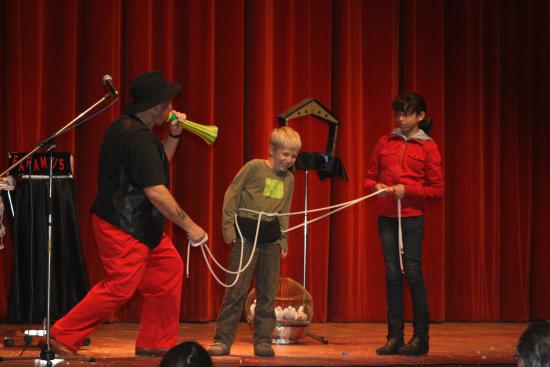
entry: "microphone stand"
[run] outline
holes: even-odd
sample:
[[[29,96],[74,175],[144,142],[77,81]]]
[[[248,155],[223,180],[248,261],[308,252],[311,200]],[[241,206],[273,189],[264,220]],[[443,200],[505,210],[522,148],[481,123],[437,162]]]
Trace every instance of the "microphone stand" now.
[[[304,224],[303,228],[304,236],[304,245],[303,266],[303,287],[307,289],[306,283],[307,277],[307,255],[308,233],[308,191],[309,171],[307,168],[305,171],[305,181],[304,204]]]
[[[48,202],[48,211],[47,226],[48,230],[47,253],[48,254],[47,261],[47,283],[46,316],[45,329],[46,327],[46,347],[41,351],[40,358],[46,361],[49,367],[52,359],[55,359],[55,353],[50,348],[50,325],[51,317],[50,319],[51,309],[51,268],[52,254],[53,234],[52,236],[53,223],[52,219],[53,205],[52,195],[53,189],[53,151],[57,145],[51,143],[45,152],[49,152],[49,157]]]
[[[50,316],[51,310],[51,269],[53,242],[53,234],[52,236],[53,222],[52,210],[53,204],[53,150],[56,146],[53,142],[59,137],[74,127],[77,127],[88,120],[85,120],[78,124],[75,123],[92,110],[105,101],[113,96],[117,98],[110,104],[112,105],[119,99],[116,94],[108,93],[80,114],[51,136],[46,139],[39,141],[35,147],[31,151],[21,158],[5,171],[0,174],[0,177],[6,175],[13,169],[26,159],[44,146],[48,146],[46,152],[49,152],[48,205],[48,211],[47,226],[48,230],[47,251],[47,283],[46,316],[45,326],[46,334],[46,343],[41,350],[40,355],[40,360],[45,360],[48,367],[53,366],[52,360],[56,357],[55,353],[51,348],[50,326],[51,322]],[[4,357],[0,361],[8,359]]]
[[[8,174],[11,170],[17,166],[23,161],[44,146],[48,145],[58,137],[62,135],[66,132],[71,129],[72,125],[76,123],[81,118],[100,104],[111,97],[112,95],[108,93],[90,107],[83,112],[54,134],[48,138],[38,142],[34,149],[28,153],[3,172],[0,175],[2,177]]]
[[[308,238],[308,202],[309,172],[310,170],[306,168],[305,170],[305,178],[304,203],[304,246],[303,269],[303,287],[307,289],[306,285],[307,275],[307,260]],[[324,344],[328,344],[330,342],[323,336],[309,333],[305,333],[304,335],[312,338]]]

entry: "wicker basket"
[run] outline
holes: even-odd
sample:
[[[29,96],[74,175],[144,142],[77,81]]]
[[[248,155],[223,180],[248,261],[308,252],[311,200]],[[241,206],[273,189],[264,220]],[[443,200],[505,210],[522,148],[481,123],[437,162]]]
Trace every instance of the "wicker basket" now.
[[[273,344],[292,344],[297,343],[304,333],[306,327],[310,326],[313,316],[313,301],[311,296],[308,291],[297,282],[289,278],[280,278],[278,290],[275,299],[275,303],[276,307],[275,311],[277,320],[276,325],[273,331],[272,340]],[[253,288],[247,298],[245,307],[246,319],[253,329],[254,314],[256,298],[256,292]]]

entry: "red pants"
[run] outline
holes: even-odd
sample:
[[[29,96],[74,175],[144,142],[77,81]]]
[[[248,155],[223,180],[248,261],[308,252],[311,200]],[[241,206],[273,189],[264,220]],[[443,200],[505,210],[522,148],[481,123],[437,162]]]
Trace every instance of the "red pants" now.
[[[130,299],[138,288],[143,297],[143,301],[139,332],[136,341],[136,347],[147,348],[169,348],[175,345],[178,339],[180,307],[183,271],[183,261],[169,238],[164,234],[159,245],[152,249],[120,229],[93,215],[92,222],[99,253],[106,275],[105,279],[93,287],[81,302],[66,315],[52,326],[50,336],[77,350],[88,335],[114,310]]]

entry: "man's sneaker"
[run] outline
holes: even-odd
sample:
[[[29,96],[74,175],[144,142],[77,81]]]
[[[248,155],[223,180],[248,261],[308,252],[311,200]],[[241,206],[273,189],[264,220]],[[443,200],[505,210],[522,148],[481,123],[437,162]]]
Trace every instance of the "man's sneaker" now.
[[[220,342],[216,342],[207,347],[207,351],[210,356],[221,356],[228,355],[230,351],[230,348],[226,345]]]
[[[274,349],[272,347],[270,343],[265,342],[255,345],[254,346],[254,352],[256,356],[265,357],[271,357],[275,355]]]

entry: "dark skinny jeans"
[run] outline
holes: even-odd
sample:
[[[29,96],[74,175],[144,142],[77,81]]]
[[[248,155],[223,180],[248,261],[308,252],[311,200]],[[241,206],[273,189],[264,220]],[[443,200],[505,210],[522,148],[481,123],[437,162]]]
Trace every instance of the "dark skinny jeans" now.
[[[403,262],[405,272],[412,294],[413,310],[415,315],[428,313],[428,309],[427,294],[424,281],[422,269],[422,245],[424,230],[424,216],[417,216],[415,217],[402,217],[401,221],[402,223],[403,245],[404,249]],[[386,283],[388,314],[388,318],[402,318],[403,312],[402,287],[403,277],[400,268],[398,241],[398,219],[380,216],[378,219],[378,228],[381,241],[385,264],[386,272]]]

